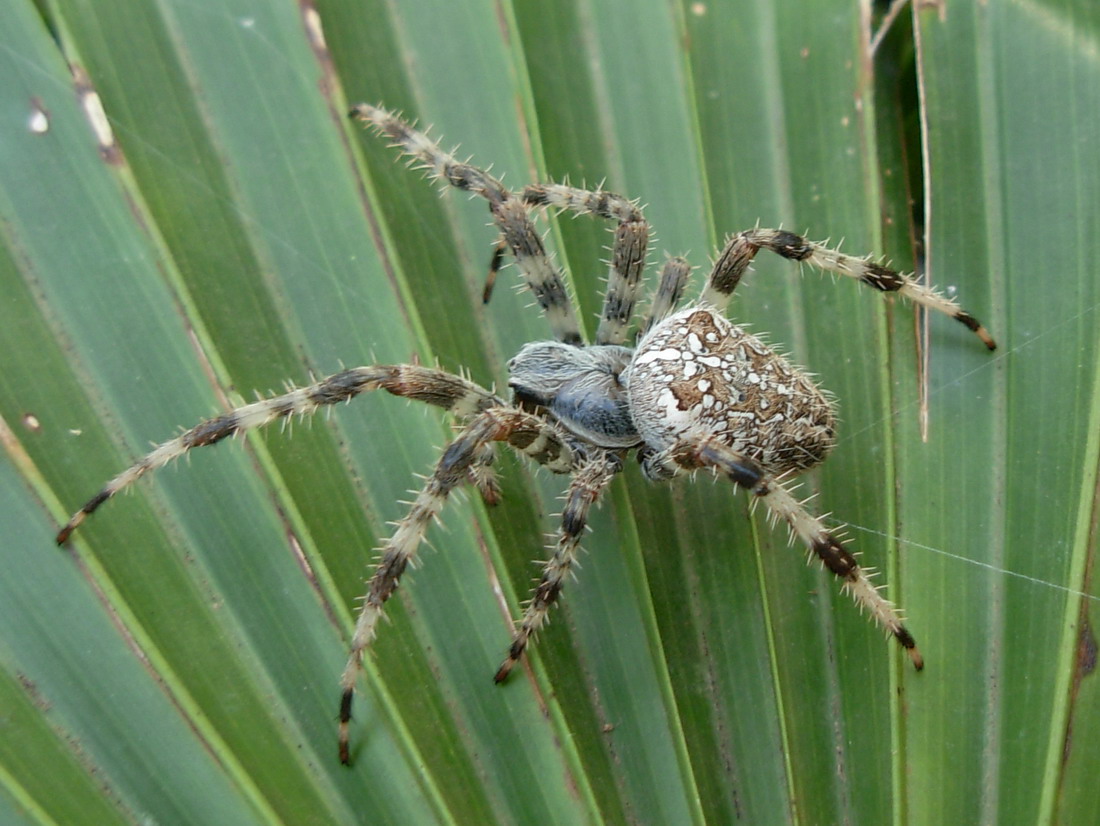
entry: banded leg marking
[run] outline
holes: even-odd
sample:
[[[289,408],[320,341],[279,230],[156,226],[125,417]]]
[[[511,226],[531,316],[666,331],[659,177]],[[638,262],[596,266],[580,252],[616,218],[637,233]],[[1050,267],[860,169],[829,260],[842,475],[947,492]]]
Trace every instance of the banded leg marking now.
[[[133,465],[112,479],[61,528],[56,538],[57,544],[64,544],[84,519],[106,501],[150,471],[168,464],[194,448],[216,444],[222,440],[291,416],[307,416],[325,406],[347,401],[364,392],[382,388],[395,395],[439,406],[463,420],[490,407],[504,405],[503,401],[475,383],[441,370],[408,365],[377,365],[353,368],[339,372],[308,386],[291,390],[284,394],[249,404],[202,422],[174,438],[159,445]]]
[[[542,574],[515,632],[507,657],[494,676],[495,683],[503,682],[523,654],[531,639],[546,622],[550,608],[556,601],[563,587],[566,577],[571,574],[591,506],[597,502],[609,483],[622,468],[622,462],[611,453],[605,452],[590,461],[574,475],[565,497],[565,504],[561,515],[562,523],[557,543],[551,557],[544,565]]]
[[[997,348],[995,342],[986,329],[969,313],[964,310],[953,300],[905,275],[869,259],[846,255],[783,230],[757,228],[738,233],[730,237],[714,265],[702,297],[704,301],[720,309],[726,306],[734,290],[760,248],[766,248],[785,258],[806,263],[819,269],[854,278],[882,292],[895,292],[926,308],[942,313],[957,320],[975,333],[990,350]]]
[[[439,514],[454,488],[476,476],[480,468],[488,464],[493,442],[503,441],[556,473],[566,472],[573,467],[575,459],[572,449],[546,421],[532,414],[506,407],[494,407],[479,413],[448,446],[403,519],[399,521],[393,534],[383,545],[381,559],[369,583],[366,597],[357,619],[347,662],[341,680],[342,690],[339,717],[339,760],[346,765],[350,762],[349,729],[354,692],[364,653],[374,639],[384,605],[397,588],[401,576],[415,556],[429,525]]]
[[[622,344],[626,338],[626,332],[642,289],[642,279],[648,247],[649,227],[640,209],[635,203],[620,195],[602,190],[593,191],[554,183],[529,185],[523,190],[522,198],[528,205],[566,210],[578,214],[586,214],[617,221],[604,305],[595,344]]]
[[[493,220],[514,257],[524,279],[550,323],[555,339],[566,343],[579,345],[583,343],[573,306],[560,273],[550,259],[522,199],[517,198],[498,180],[487,171],[458,160],[435,142],[390,111],[366,104],[359,104],[349,113],[389,137],[397,148],[421,163],[431,176],[459,189],[479,195],[488,201]],[[490,281],[494,279],[501,261],[496,252],[490,267]],[[491,284],[487,286],[486,294],[492,290]]]
[[[923,669],[923,659],[912,636],[905,626],[895,606],[883,597],[869,578],[868,574],[834,534],[826,529],[820,519],[811,514],[779,481],[767,474],[759,464],[737,454],[713,437],[706,437],[677,447],[671,452],[673,461],[688,470],[703,467],[712,467],[725,474],[735,483],[763,501],[774,516],[787,524],[792,534],[802,541],[842,583],[842,589],[850,594],[862,608],[866,608],[874,620],[891,634],[905,650],[917,670]]]
[[[500,238],[494,245],[490,261],[482,294],[482,303],[487,305],[490,301],[498,273],[503,264],[504,255],[507,249],[507,244],[503,238]]]
[[[651,306],[638,330],[637,339],[640,340],[650,328],[672,313],[678,305],[692,271],[690,263],[683,257],[674,257],[667,260],[662,268],[657,288],[654,294]]]

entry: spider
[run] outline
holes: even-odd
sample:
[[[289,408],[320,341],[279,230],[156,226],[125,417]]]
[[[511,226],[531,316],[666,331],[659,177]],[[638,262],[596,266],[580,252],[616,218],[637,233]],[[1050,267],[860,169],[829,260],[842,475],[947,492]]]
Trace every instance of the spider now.
[[[650,228],[636,203],[614,193],[553,183],[529,185],[516,194],[484,170],[457,159],[392,111],[361,103],[349,113],[383,135],[440,181],[484,198],[500,236],[492,258],[486,295],[507,251],[549,322],[553,339],[526,344],[508,363],[510,401],[462,376],[414,364],[374,365],[346,369],[312,384],[229,411],[164,442],[106,484],[59,531],[56,542],[63,545],[86,517],[123,488],[189,451],[294,415],[303,416],[376,388],[441,407],[457,421],[458,435],[449,443],[406,514],[384,545],[357,619],[341,684],[338,742],[339,760],[349,764],[349,725],[354,692],[365,651],[372,642],[384,605],[415,555],[427,529],[456,487],[471,483],[490,505],[501,495],[492,468],[495,444],[501,441],[552,472],[570,475],[556,540],[494,680],[503,682],[545,620],[573,569],[589,513],[633,450],[645,476],[656,482],[701,469],[725,476],[767,507],[841,582],[841,586],[902,646],[918,671],[924,659],[896,608],[884,598],[844,544],[790,492],[787,480],[823,462],[835,443],[834,403],[805,373],[726,318],[723,311],[759,249],[851,278],[884,292],[895,292],[964,323],[991,351],[996,345],[984,327],[952,300],[881,264],[843,254],[784,230],[756,228],[730,236],[714,264],[699,299],[676,310],[692,268],[683,257],[669,258],[631,346],[625,344],[640,294]],[[530,214],[541,207],[605,218],[617,223],[603,310],[593,344],[584,341],[561,273],[550,259]]]

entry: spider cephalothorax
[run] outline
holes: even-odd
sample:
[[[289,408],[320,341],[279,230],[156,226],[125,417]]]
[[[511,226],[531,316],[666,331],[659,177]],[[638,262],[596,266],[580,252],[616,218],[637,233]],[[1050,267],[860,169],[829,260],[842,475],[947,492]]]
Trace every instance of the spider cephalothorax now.
[[[880,595],[848,549],[779,481],[823,462],[834,442],[835,415],[830,401],[803,372],[722,315],[731,295],[759,249],[856,279],[883,292],[896,292],[964,323],[992,350],[996,344],[981,325],[954,302],[883,265],[845,255],[785,231],[758,228],[731,235],[710,273],[700,299],[685,309],[675,311],[691,269],[681,257],[667,260],[633,348],[625,345],[642,284],[650,228],[637,205],[619,195],[550,183],[528,186],[517,196],[482,169],[460,162],[392,112],[362,104],[351,113],[387,136],[441,181],[484,197],[500,235],[490,274],[494,276],[507,250],[549,321],[554,340],[529,343],[508,363],[511,402],[460,376],[416,365],[376,365],[348,369],[303,388],[229,411],[165,442],[105,485],[57,534],[60,544],[103,502],[150,470],[160,467],[190,450],[293,415],[305,415],[375,388],[446,409],[462,426],[385,545],[357,621],[341,686],[339,759],[349,762],[348,733],[352,698],[364,651],[373,639],[382,609],[451,491],[465,482],[474,485],[490,503],[499,495],[491,468],[494,442],[504,442],[552,472],[570,474],[557,540],[495,680],[501,682],[521,657],[532,635],[542,626],[574,563],[589,511],[634,449],[646,476],[657,481],[702,468],[724,475],[762,502],[842,581],[842,586],[904,647],[918,670],[924,662],[893,605]],[[617,221],[604,309],[594,343],[585,344],[562,278],[547,253],[528,213],[544,206]]]

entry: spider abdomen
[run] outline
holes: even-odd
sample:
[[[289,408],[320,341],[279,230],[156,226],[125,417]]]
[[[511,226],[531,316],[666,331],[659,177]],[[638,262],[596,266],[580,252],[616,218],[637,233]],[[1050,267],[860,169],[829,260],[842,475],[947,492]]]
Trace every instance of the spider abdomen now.
[[[634,424],[649,448],[659,452],[693,437],[717,435],[734,451],[761,464],[772,475],[804,470],[821,462],[835,443],[835,414],[831,402],[809,377],[758,339],[707,306],[695,306],[673,314],[649,331],[638,345],[625,378]]]

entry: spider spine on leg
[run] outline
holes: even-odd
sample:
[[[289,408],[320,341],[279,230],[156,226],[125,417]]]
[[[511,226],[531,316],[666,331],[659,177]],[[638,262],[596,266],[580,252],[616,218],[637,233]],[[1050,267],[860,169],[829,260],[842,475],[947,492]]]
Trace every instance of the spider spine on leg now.
[[[680,302],[682,295],[692,271],[690,263],[684,257],[676,256],[668,259],[662,267],[657,286],[648,312],[639,324],[638,339],[645,335],[653,325],[663,320],[674,311]]]
[[[413,561],[430,523],[436,519],[453,489],[466,480],[472,464],[484,460],[484,452],[495,442],[504,441],[555,472],[568,472],[576,461],[572,450],[553,425],[540,417],[514,408],[500,406],[487,409],[477,415],[447,447],[407,513],[383,547],[382,557],[369,583],[367,596],[361,608],[354,631],[349,656],[341,681],[342,692],[340,707],[338,754],[342,764],[350,761],[349,736],[352,702],[364,652],[375,638],[377,621],[381,617],[384,604],[394,592],[405,569]]]
[[[712,436],[694,441],[685,441],[668,458],[685,469],[705,466],[717,468],[737,484],[765,503],[770,511],[787,523],[793,535],[797,535],[834,575],[842,580],[842,587],[852,595],[860,606],[868,609],[875,621],[892,634],[906,651],[918,671],[923,669],[923,659],[910,632],[906,629],[896,608],[880,594],[851,552],[847,550],[834,533],[826,530],[820,519],[809,513],[778,480],[771,478],[759,464],[736,453]]]
[[[421,161],[433,176],[457,188],[475,193],[488,201],[492,217],[525,280],[553,328],[555,339],[566,343],[580,345],[583,341],[574,310],[561,275],[548,257],[540,235],[533,225],[524,202],[515,196],[498,180],[484,170],[461,161],[442,149],[432,140],[389,111],[366,104],[359,104],[349,114],[386,135],[405,153]]]
[[[222,415],[204,421],[156,447],[133,465],[111,480],[62,527],[56,538],[57,544],[64,544],[83,520],[107,500],[151,470],[164,466],[195,448],[216,444],[225,439],[288,417],[310,415],[322,407],[347,401],[363,392],[381,388],[393,394],[439,406],[461,418],[492,405],[504,404],[496,396],[472,382],[444,371],[410,365],[377,365],[347,369],[307,386],[239,407]]]
[[[628,326],[634,314],[634,307],[642,291],[642,276],[646,262],[650,227],[636,203],[618,194],[604,190],[591,191],[562,184],[549,183],[530,185],[524,188],[521,196],[524,202],[532,206],[553,208],[617,221],[603,309],[595,340],[595,344],[620,344],[625,340]]]
[[[544,564],[542,574],[515,632],[507,657],[494,675],[494,683],[502,682],[522,656],[530,638],[546,623],[548,611],[556,601],[566,578],[577,564],[576,555],[585,529],[590,508],[597,502],[609,483],[622,468],[621,458],[612,453],[606,452],[584,463],[576,470],[569,486],[561,516],[561,528],[551,557]]]
[[[849,256],[784,230],[758,228],[731,235],[714,265],[702,301],[721,309],[726,306],[733,292],[760,248],[766,248],[785,258],[805,263],[822,270],[854,278],[881,292],[896,292],[923,307],[940,312],[954,318],[976,334],[990,351],[997,347],[993,338],[977,320],[952,300],[906,275],[865,258]]]

